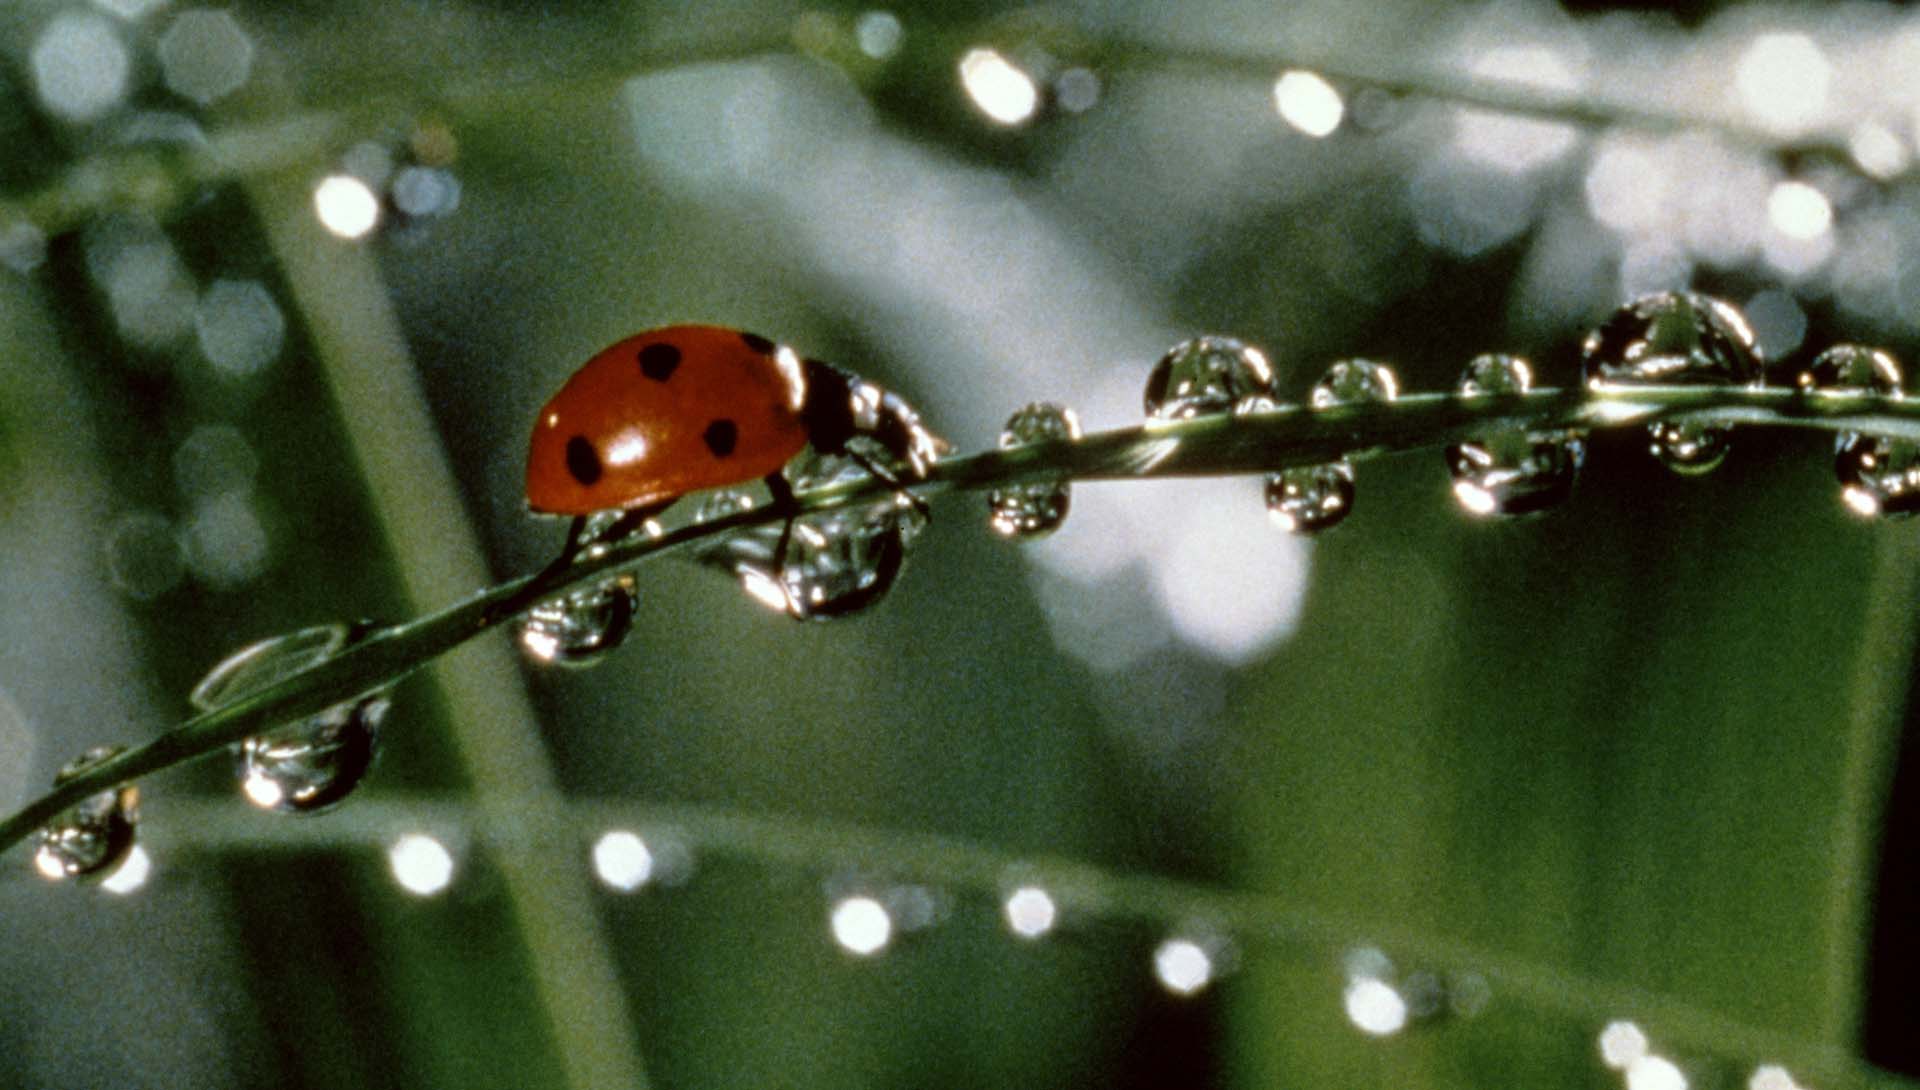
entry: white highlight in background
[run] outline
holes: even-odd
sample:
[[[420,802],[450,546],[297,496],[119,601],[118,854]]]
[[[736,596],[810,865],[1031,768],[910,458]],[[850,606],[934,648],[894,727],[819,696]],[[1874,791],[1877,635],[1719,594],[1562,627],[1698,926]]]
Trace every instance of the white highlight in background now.
[[[1782,181],[1773,187],[1768,199],[1768,214],[1772,226],[1783,235],[1796,240],[1811,241],[1830,231],[1833,221],[1833,209],[1826,196],[1816,187],[1801,181]]]
[[[1016,935],[1029,939],[1041,937],[1052,930],[1057,920],[1057,908],[1053,899],[1045,890],[1035,886],[1024,886],[1010,892],[1002,907],[1009,927]]]
[[[891,940],[893,928],[892,918],[885,907],[872,897],[862,895],[845,898],[836,903],[831,913],[830,922],[835,941],[849,952],[861,956],[871,956],[883,950]]]
[[[1344,996],[1345,1011],[1352,1024],[1363,1032],[1375,1036],[1391,1036],[1406,1027],[1409,1014],[1407,1002],[1399,991],[1384,981],[1374,977],[1359,977],[1349,983]]]
[[[1660,1056],[1648,1054],[1634,1061],[1626,1068],[1626,1090],[1687,1090],[1688,1083],[1683,1073],[1670,1061]]]
[[[1345,105],[1342,96],[1330,83],[1316,73],[1303,70],[1289,70],[1281,75],[1274,85],[1275,106],[1282,119],[1298,131],[1316,138],[1326,137],[1337,129],[1344,117]]]
[[[1031,119],[1039,107],[1039,89],[1031,77],[992,48],[979,47],[968,51],[959,63],[959,72],[964,88],[977,107],[991,120],[1006,126],[1019,125]]]
[[[1634,1022],[1621,1020],[1608,1023],[1599,1035],[1598,1043],[1603,1063],[1614,1069],[1625,1070],[1645,1056],[1648,1048],[1648,1041],[1643,1031]]]
[[[1212,957],[1200,944],[1190,939],[1169,939],[1159,946],[1154,955],[1155,975],[1166,989],[1179,996],[1192,996],[1202,990],[1212,981],[1215,968]]]
[[[362,238],[378,224],[380,209],[379,200],[364,182],[350,175],[330,175],[317,185],[314,192],[314,205],[316,214],[325,228],[337,236],[350,239]]]
[[[449,851],[440,841],[429,835],[411,832],[398,838],[389,849],[388,856],[393,877],[402,888],[418,896],[430,896],[441,892],[450,885],[454,872],[454,861]]]
[[[645,843],[636,833],[626,830],[612,830],[600,837],[591,851],[595,872],[602,882],[614,889],[630,892],[646,884],[652,878],[654,867],[653,855]]]
[[[1801,33],[1769,33],[1758,36],[1737,63],[1734,86],[1742,106],[1762,123],[1776,129],[1792,129],[1808,124],[1825,110],[1832,80],[1832,65],[1811,38]]]

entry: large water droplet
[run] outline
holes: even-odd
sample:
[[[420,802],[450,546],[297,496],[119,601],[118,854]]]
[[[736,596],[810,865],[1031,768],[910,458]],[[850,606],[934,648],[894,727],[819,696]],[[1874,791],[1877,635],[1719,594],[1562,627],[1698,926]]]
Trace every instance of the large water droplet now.
[[[521,624],[518,638],[523,651],[539,664],[581,668],[595,665],[623,643],[632,628],[637,599],[635,580],[626,574],[541,601],[528,611]]]
[[[1848,507],[1865,516],[1906,517],[1920,511],[1920,444],[1885,436],[1848,432],[1836,436],[1835,471],[1841,487],[1841,497]],[[1855,394],[1875,394],[1898,400],[1903,395],[1901,368],[1888,352],[1854,344],[1840,344],[1826,350],[1796,380],[1801,388]]]
[[[1245,398],[1271,394],[1273,379],[1271,364],[1260,350],[1230,336],[1203,336],[1177,344],[1158,361],[1150,373],[1144,395],[1145,410],[1150,419],[1175,420],[1229,412]]]
[[[1332,463],[1286,469],[1265,478],[1265,505],[1276,523],[1290,532],[1305,535],[1316,534],[1339,524],[1350,513],[1355,497],[1355,476],[1351,462],[1344,458]],[[1391,369],[1380,363],[1362,359],[1351,359],[1335,362],[1309,392],[1308,403],[1315,410],[1325,410],[1353,404],[1392,401],[1398,394],[1398,381]]]
[[[923,505],[903,489],[876,500],[801,514],[787,523],[778,521],[730,534],[700,551],[699,560],[732,573],[755,600],[801,620],[827,620],[862,611],[879,600],[894,585],[908,548],[928,520]],[[855,433],[846,443],[847,453],[825,453],[809,446],[781,471],[795,492],[807,492],[869,479],[873,466],[897,485],[923,479],[948,445],[922,424],[916,412],[902,399],[870,382],[855,379],[850,383]],[[717,491],[700,505],[698,517],[704,520],[753,506],[744,489]]]
[[[390,690],[382,689],[313,715],[248,737],[235,747],[236,769],[243,794],[257,807],[281,812],[312,813],[332,807],[350,794],[369,774],[379,753],[379,728],[390,707]],[[190,702],[201,711],[212,711],[263,690],[328,659],[365,634],[372,626],[329,625],[313,627],[256,643],[238,651],[216,666],[190,693]]]
[[[1063,524],[1070,507],[1070,486],[1064,479],[1052,478],[1012,485],[989,493],[990,527],[1002,536],[1018,540],[1031,540],[1050,534]],[[999,438],[999,446],[1002,450],[1034,443],[1077,440],[1081,433],[1076,415],[1069,408],[1053,403],[1039,402],[1024,406],[1011,416]]]
[[[1620,307],[1585,339],[1582,348],[1583,373],[1593,389],[1655,385],[1758,385],[1762,380],[1762,362],[1753,333],[1741,313],[1728,302],[1696,293],[1668,292],[1642,296]],[[1675,472],[1693,475],[1709,472],[1725,460],[1731,428],[1687,422],[1665,421],[1648,426],[1654,455]]]
[[[1512,429],[1446,448],[1445,457],[1456,498],[1468,511],[1480,515],[1518,516],[1545,510],[1564,501],[1571,492],[1585,455],[1585,440],[1572,433],[1543,434]],[[1457,388],[1462,398],[1512,396],[1526,393],[1532,387],[1532,370],[1525,360],[1511,355],[1485,354],[1471,361]]]
[[[123,784],[86,797],[41,829],[34,858],[36,869],[48,879],[104,877],[126,859],[135,845],[138,792],[133,784]],[[121,747],[93,747],[62,768],[53,781],[57,787],[121,752]]]

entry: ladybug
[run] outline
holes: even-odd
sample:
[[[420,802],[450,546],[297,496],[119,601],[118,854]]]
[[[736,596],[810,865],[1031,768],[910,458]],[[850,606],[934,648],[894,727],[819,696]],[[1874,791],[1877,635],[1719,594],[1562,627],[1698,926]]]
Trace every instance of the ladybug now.
[[[575,516],[566,548],[555,565],[564,565],[589,543],[584,538],[587,515],[618,510],[623,516],[599,535],[601,541],[622,536],[687,493],[763,480],[778,506],[795,509],[793,491],[781,468],[808,446],[823,454],[844,455],[898,489],[900,481],[850,444],[858,437],[870,438],[891,462],[922,478],[945,445],[920,426],[917,414],[904,401],[842,370],[754,334],[715,325],[684,324],[651,329],[615,342],[589,359],[541,409],[531,437],[526,476],[526,502],[537,513]],[[790,520],[775,561],[783,561]]]

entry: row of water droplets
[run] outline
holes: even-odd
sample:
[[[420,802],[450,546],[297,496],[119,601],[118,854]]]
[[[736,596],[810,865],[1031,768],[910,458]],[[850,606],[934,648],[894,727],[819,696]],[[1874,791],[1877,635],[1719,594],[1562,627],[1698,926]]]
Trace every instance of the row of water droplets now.
[[[796,618],[818,620],[848,615],[872,605],[894,585],[907,549],[927,523],[924,507],[902,487],[873,502],[812,511],[718,537],[697,554],[701,562],[732,575],[756,600]],[[1582,342],[1583,377],[1591,389],[1691,385],[1759,386],[1763,365],[1743,317],[1728,303],[1689,292],[1642,296],[1620,308]],[[372,767],[389,696],[383,690],[245,740],[235,748],[242,793],[263,809],[312,813],[349,795]],[[1449,446],[1444,454],[1455,498],[1476,515],[1522,516],[1547,510],[1569,497],[1584,459],[1586,437],[1572,430],[1508,429]],[[1177,421],[1216,415],[1245,417],[1275,411],[1273,369],[1261,351],[1234,338],[1207,335],[1175,346],[1151,369],[1144,398],[1149,421]],[[807,492],[863,479],[877,465],[903,484],[925,478],[944,445],[897,396],[863,382],[853,392],[864,430],[842,455],[805,450],[784,471],[793,488]],[[582,666],[600,661],[632,632],[636,601],[636,580],[624,571],[535,605],[521,624],[520,645],[535,662]],[[130,784],[92,795],[43,829],[36,860],[50,878],[110,872],[132,845],[137,792]],[[1920,510],[1920,443],[1887,436],[1845,431],[1835,439],[1835,469],[1845,504],[1863,515],[1906,516]],[[210,711],[261,690],[337,654],[367,628],[326,625],[245,647],[215,668],[191,696],[196,708]],[[1345,458],[1268,474],[1265,503],[1276,522],[1295,533],[1318,533],[1344,521],[1355,502],[1354,466]],[[1003,536],[1024,541],[1061,527],[1071,504],[1065,473],[996,488],[988,496],[988,525]],[[1902,397],[1900,366],[1883,350],[1843,343],[1820,354],[1795,380],[1801,389]],[[1680,474],[1703,474],[1725,461],[1731,428],[1682,420],[1647,425],[1650,453]],[[1311,388],[1306,405],[1315,412],[1394,400],[1399,384],[1386,365],[1355,358],[1334,363]],[[1054,403],[1034,403],[1014,413],[1000,439],[1002,449],[1077,441],[1081,431],[1072,411]],[[1489,353],[1470,361],[1456,391],[1464,399],[1511,397],[1531,390],[1532,369],[1519,357]],[[694,512],[696,522],[723,517],[761,502],[750,489],[734,488],[708,493]],[[890,446],[874,437],[883,404],[910,430],[907,441]],[[60,772],[59,784],[114,753],[95,748]],[[613,544],[596,540],[581,555],[596,558]],[[613,525],[616,512],[594,521],[589,535]],[[658,536],[660,524],[649,520],[639,532]]]

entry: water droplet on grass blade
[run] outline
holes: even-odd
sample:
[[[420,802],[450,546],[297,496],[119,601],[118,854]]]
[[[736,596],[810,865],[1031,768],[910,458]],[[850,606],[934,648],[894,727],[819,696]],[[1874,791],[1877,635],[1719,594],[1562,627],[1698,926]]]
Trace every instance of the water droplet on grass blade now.
[[[597,664],[624,642],[632,627],[638,592],[631,576],[612,577],[588,588],[575,590],[542,601],[529,610],[521,624],[518,638],[523,651],[539,664],[581,668]]]
[[[1144,406],[1149,419],[1178,420],[1229,412],[1245,398],[1270,394],[1273,380],[1272,368],[1262,351],[1230,336],[1203,336],[1177,344],[1158,361],[1150,373],[1144,395]]]
[[[34,860],[37,871],[49,879],[105,877],[127,858],[135,845],[138,791],[133,784],[122,784],[88,796],[40,829]],[[53,781],[57,787],[121,752],[121,747],[93,747],[62,768]]]
[[[1835,470],[1844,504],[1864,516],[1905,517],[1920,511],[1920,444],[1891,437],[1845,431],[1836,437]],[[1889,352],[1858,345],[1843,344],[1827,349],[1797,379],[1801,389],[1898,398],[1903,397],[1901,368]]]
[[[1657,385],[1758,385],[1762,379],[1762,363],[1753,333],[1737,308],[1721,300],[1691,292],[1666,292],[1642,296],[1620,307],[1585,339],[1582,348],[1582,367],[1588,385],[1595,389]],[[1683,421],[1661,421],[1648,427],[1654,455],[1675,472],[1691,475],[1707,473],[1722,463],[1729,448],[1730,428]]]
[[[874,500],[817,510],[735,532],[702,549],[699,560],[733,574],[753,599],[800,620],[827,620],[861,612],[881,599],[898,577],[909,546],[927,522],[926,508],[903,488]],[[898,396],[868,381],[852,379],[849,384],[854,433],[846,442],[846,453],[826,453],[808,446],[781,471],[794,492],[805,493],[871,480],[876,468],[888,482],[900,487],[923,479],[949,444],[923,425],[914,409]],[[752,507],[743,490],[731,489],[711,495],[699,508],[702,520]]]
[[[993,490],[989,494],[990,526],[997,534],[1014,540],[1033,540],[1054,532],[1063,524],[1070,508],[1070,485],[1063,479],[1050,479],[1024,483]],[[1031,403],[1016,411],[1009,419],[999,439],[1000,450],[1041,442],[1077,440],[1080,435],[1079,423],[1073,411],[1057,403]]]
[[[371,771],[379,753],[379,729],[390,707],[390,689],[382,689],[307,717],[248,737],[235,747],[236,769],[243,795],[259,808],[289,813],[313,813],[332,807],[352,793]],[[193,690],[189,701],[200,711],[212,711],[266,689],[334,656],[363,634],[359,626],[332,625],[314,627],[262,641],[239,650],[215,667]]]
[[[1570,433],[1546,434],[1512,430],[1446,448],[1445,458],[1456,499],[1469,511],[1478,515],[1518,516],[1546,510],[1564,501],[1570,495],[1585,455],[1584,439]],[[1524,359],[1508,355],[1486,354],[1472,360],[1457,387],[1462,398],[1521,395],[1529,391],[1532,383],[1531,368]]]
[[[1306,535],[1322,532],[1342,522],[1350,512],[1355,498],[1355,475],[1350,460],[1344,459],[1320,465],[1290,468],[1268,476],[1265,482],[1265,504],[1274,521],[1289,532]],[[1309,392],[1309,406],[1318,411],[1369,402],[1389,402],[1397,396],[1398,382],[1390,367],[1362,358],[1335,362]]]

